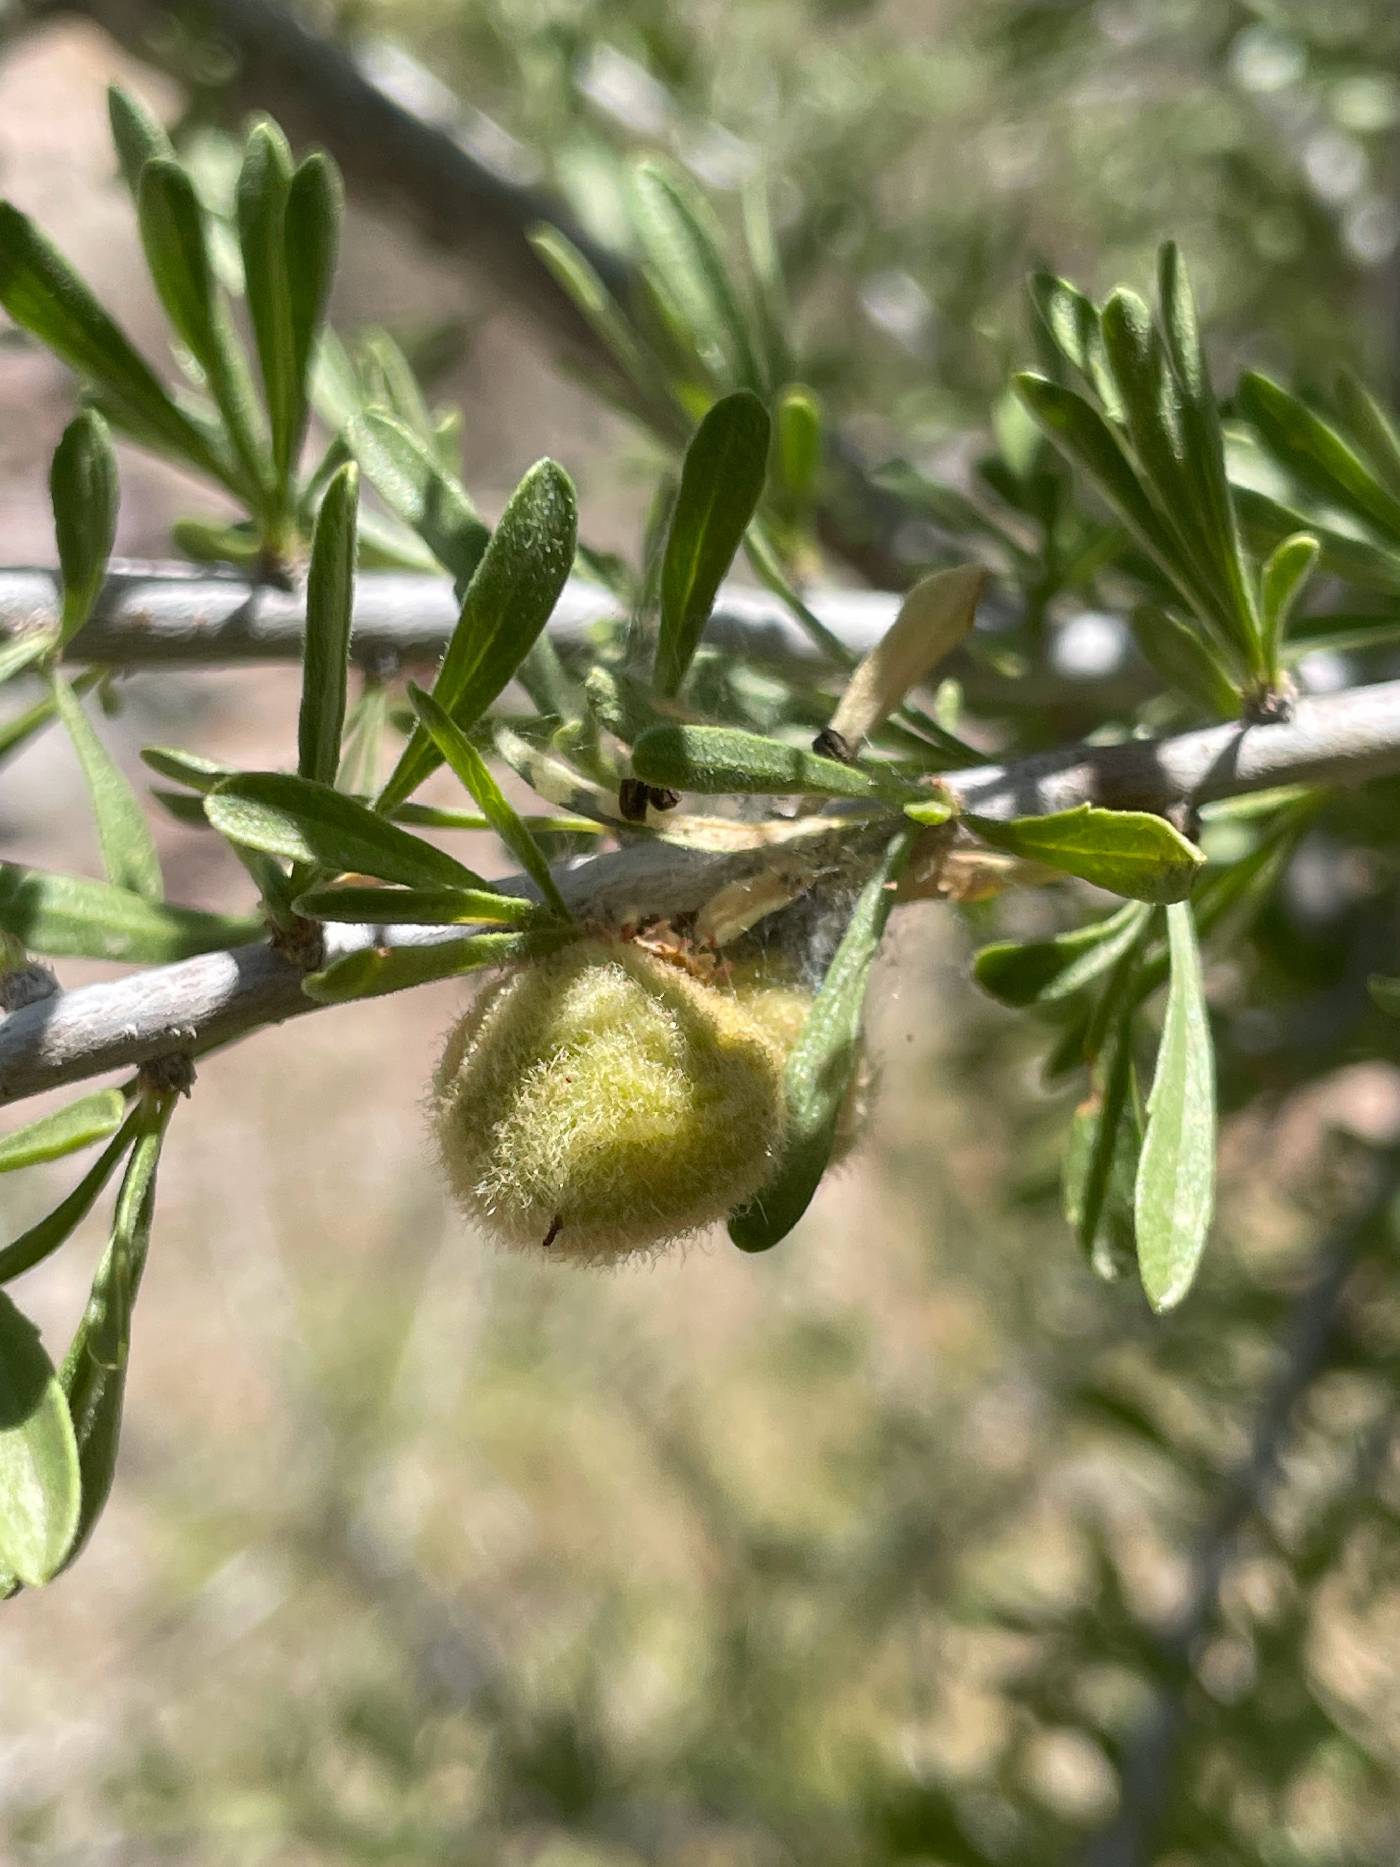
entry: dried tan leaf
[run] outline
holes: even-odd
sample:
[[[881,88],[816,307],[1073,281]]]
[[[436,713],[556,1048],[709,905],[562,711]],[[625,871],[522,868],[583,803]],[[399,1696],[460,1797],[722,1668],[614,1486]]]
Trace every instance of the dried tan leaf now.
[[[908,593],[892,626],[857,666],[832,719],[830,729],[855,748],[959,645],[972,627],[987,572],[979,565],[969,564],[935,572],[920,580]]]

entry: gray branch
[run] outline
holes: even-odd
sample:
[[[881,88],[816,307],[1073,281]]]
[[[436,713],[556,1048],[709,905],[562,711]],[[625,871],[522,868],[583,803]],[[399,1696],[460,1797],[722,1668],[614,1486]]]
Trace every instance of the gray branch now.
[[[1163,810],[1289,783],[1350,783],[1400,771],[1400,681],[1302,701],[1289,723],[1259,726],[1225,725],[1160,740],[1088,746],[958,773],[954,781],[967,809],[995,819],[1061,810],[1085,803]],[[181,1050],[197,1054],[261,1027],[317,1008],[301,993],[298,967],[267,944],[252,944],[63,993],[0,1020],[0,1105],[50,1088]],[[654,841],[640,842],[589,859],[564,872],[560,881],[573,906],[597,921],[614,925],[639,914],[672,915],[697,909],[725,885],[788,860],[809,876],[837,864],[848,869],[864,856],[863,842],[885,834],[880,824],[818,834],[798,855],[779,855],[769,847],[711,855]],[[418,944],[459,937],[462,929],[359,927],[327,930],[328,957],[372,945]],[[525,893],[518,876],[500,885]]]
[[[224,661],[291,661],[301,658],[305,625],[305,594],[247,582],[243,577],[166,563],[114,563],[91,620],[68,647],[69,660],[138,667],[155,664],[211,665]],[[443,653],[460,609],[446,575],[370,571],[357,578],[351,654],[360,665],[435,660]],[[707,642],[769,661],[797,663],[819,661],[819,651],[779,599],[759,590],[726,584],[705,633]],[[880,592],[826,587],[811,593],[810,608],[854,654],[862,654],[889,628],[901,599]],[[46,567],[0,568],[0,642],[57,625],[60,611],[57,572]],[[594,624],[620,613],[619,601],[602,586],[577,576],[569,581],[551,620],[550,630],[560,648],[583,647]]]

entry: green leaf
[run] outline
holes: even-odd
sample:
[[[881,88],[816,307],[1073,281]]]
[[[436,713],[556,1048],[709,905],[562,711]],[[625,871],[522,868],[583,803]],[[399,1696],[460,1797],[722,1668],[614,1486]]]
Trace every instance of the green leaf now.
[[[701,421],[685,455],[680,484],[667,535],[661,574],[661,615],[655,662],[657,690],[668,696],[679,692],[717,595],[757,507],[765,483],[771,423],[761,401],[743,389],[716,402]]]
[[[325,785],[282,773],[248,773],[224,781],[206,798],[206,814],[215,827],[234,842],[336,873],[363,874],[412,887],[485,888],[482,879],[448,854],[386,820],[381,814]]]
[[[633,171],[633,198],[637,229],[656,288],[709,370],[721,381],[759,390],[765,386],[746,316],[733,289],[721,253],[720,231],[704,198],[677,169],[648,158]]]
[[[214,275],[204,214],[188,172],[176,161],[156,158],[143,167],[139,185],[138,218],[151,275],[174,330],[199,364],[225,423],[232,449],[241,469],[240,492],[259,508],[270,466],[259,442],[251,377]]]
[[[674,418],[674,401],[663,375],[649,352],[640,344],[626,316],[591,263],[556,227],[541,225],[529,230],[529,243],[620,368],[623,375],[648,400],[662,425]]]
[[[1142,1145],[1142,1128],[1133,1055],[1133,1007],[1131,1001],[1114,1024],[1101,1056],[1094,1062],[1091,1094],[1074,1113],[1063,1172],[1064,1216],[1099,1275],[1114,1281],[1134,1259],[1134,1192]]]
[[[1390,494],[1340,434],[1295,396],[1259,373],[1247,372],[1241,379],[1237,400],[1240,414],[1255,427],[1268,451],[1311,495],[1359,515],[1376,526],[1390,543],[1400,539],[1400,500]]]
[[[1166,242],[1159,251],[1158,287],[1163,329],[1173,377],[1181,393],[1179,417],[1189,471],[1186,486],[1210,545],[1209,563],[1229,596],[1224,610],[1235,617],[1242,649],[1259,636],[1260,624],[1228,480],[1219,410],[1210,381],[1200,336],[1195,301],[1185,264],[1175,243]]]
[[[821,409],[814,392],[801,384],[790,384],[781,391],[776,404],[776,465],[784,488],[791,497],[804,505],[811,500],[817,489],[823,457],[823,427]]]
[[[34,869],[11,863],[0,863],[0,929],[13,934],[32,951],[58,957],[92,957],[139,964],[163,963],[256,940],[264,930],[256,918],[234,918],[176,906],[155,904],[136,894],[104,882]]]
[[[1390,415],[1350,370],[1339,371],[1336,387],[1337,406],[1366,462],[1389,492],[1400,498],[1400,433]]]
[[[327,486],[316,521],[307,582],[303,677],[298,734],[300,776],[333,786],[337,775],[346,705],[347,670],[353,608],[359,473],[353,462],[339,469]]]
[[[1169,687],[1175,688],[1209,716],[1229,719],[1239,717],[1240,697],[1236,686],[1225,668],[1213,640],[1170,613],[1149,604],[1139,604],[1131,614],[1130,623],[1136,645],[1149,665]]]
[[[78,1184],[56,1207],[9,1244],[0,1249],[0,1284],[11,1281],[45,1260],[66,1241],[88,1213],[133,1141],[142,1115],[140,1107],[133,1109],[111,1143]]]
[[[1151,917],[1148,904],[1132,901],[1106,919],[1039,942],[999,942],[984,947],[974,956],[973,971],[978,984],[1000,1003],[1016,1007],[1061,1000],[1081,990],[1112,968],[1140,939]]]
[[[573,486],[564,470],[546,458],[529,471],[512,496],[467,588],[460,616],[431,692],[459,729],[468,730],[506,687],[548,621],[573,566],[578,516]],[[419,724],[378,799],[378,808],[387,811],[406,799],[442,760],[429,733]]]
[[[893,903],[895,886],[908,860],[913,835],[907,832],[892,839],[880,864],[860,892],[850,920],[786,1066],[784,1085],[789,1118],[777,1171],[757,1194],[730,1217],[730,1235],[740,1248],[752,1252],[767,1250],[784,1238],[806,1211],[829,1162],[841,1109],[857,1061],[865,996],[871,968]]]
[[[293,172],[285,209],[284,232],[292,340],[291,377],[294,394],[289,436],[288,464],[294,466],[306,425],[313,363],[324,331],[326,311],[337,262],[344,201],[343,183],[337,166],[327,153],[318,150],[307,156]]]
[[[653,786],[710,794],[785,795],[833,795],[876,801],[885,795],[880,778],[868,768],[853,766],[737,728],[664,724],[648,728],[637,740],[632,759],[634,776]],[[905,787],[901,797],[912,795],[912,787]]]
[[[1066,811],[999,822],[967,813],[962,821],[984,841],[1022,859],[1040,862],[1119,894],[1158,904],[1185,899],[1205,861],[1202,853],[1163,818],[1145,812],[1110,810],[1085,804]]]
[[[28,630],[0,644],[0,686],[16,677],[52,653],[59,640],[58,631],[51,627]]]
[[[134,202],[138,198],[140,177],[147,162],[156,159],[173,159],[175,152],[169,136],[162,125],[140,100],[120,87],[113,85],[108,88],[108,111],[111,130],[123,178]]]
[[[366,948],[344,955],[303,980],[303,991],[319,1003],[338,1003],[361,998],[385,995],[485,968],[535,958],[559,949],[577,936],[575,929],[555,926],[519,932],[486,933],[420,946]]]
[[[1205,470],[1187,449],[1184,398],[1169,365],[1166,349],[1144,302],[1133,293],[1119,289],[1104,306],[1102,329],[1109,360],[1121,393],[1129,435],[1140,466],[1154,493],[1159,524],[1170,541],[1170,550],[1158,561],[1197,614],[1249,663],[1256,639],[1251,612],[1243,612],[1231,598],[1233,588],[1225,572],[1227,543],[1216,527],[1203,486]]]
[[[1400,978],[1387,977],[1380,975],[1373,975],[1369,981],[1369,991],[1376,1005],[1390,1016],[1400,1017]]]
[[[8,203],[0,203],[0,302],[16,323],[38,338],[82,378],[103,391],[112,412],[145,443],[227,483],[227,469],[197,425],[181,411],[94,296],[28,218]]]
[[[1148,1106],[1148,1117],[1136,1188],[1135,1223],[1140,1273],[1148,1300],[1159,1313],[1178,1304],[1195,1279],[1213,1211],[1216,1126],[1213,1051],[1204,998],[1200,962],[1190,908],[1182,902],[1167,909],[1171,969],[1166,1014]]]
[[[396,924],[463,925],[494,922],[516,924],[540,920],[543,910],[527,898],[483,890],[447,889],[404,889],[351,885],[310,890],[294,899],[295,912],[314,919],[357,924],[392,925]]]
[[[1277,670],[1281,647],[1290,616],[1319,559],[1321,548],[1318,539],[1306,533],[1296,533],[1281,541],[1265,563],[1261,576],[1261,601],[1266,652],[1270,669]]]
[[[574,918],[552,875],[546,856],[501,789],[479,753],[432,696],[410,682],[409,697],[421,722],[427,729],[447,763],[489,821],[493,830],[536,886],[544,903],[565,921]]]
[[[109,1089],[89,1095],[0,1138],[0,1173],[21,1169],[37,1163],[54,1160],[110,1137],[121,1127],[126,1111],[125,1099],[119,1090]]]
[[[412,367],[402,348],[386,330],[374,329],[363,334],[358,345],[361,371],[365,386],[363,400],[366,407],[374,406],[391,415],[434,452],[434,457],[450,471],[457,453],[445,454],[434,421]]]
[[[97,735],[72,688],[56,670],[51,677],[55,708],[72,742],[92,802],[104,867],[111,883],[157,904],[164,899],[164,883],[151,831],[135,793]]]
[[[1118,439],[1103,417],[1080,395],[1032,372],[1022,372],[1013,379],[1016,388],[1027,408],[1059,451],[1091,479],[1134,538],[1173,579],[1177,576],[1179,555],[1172,535],[1140,485]]]
[[[365,474],[390,509],[422,538],[437,560],[451,573],[459,588],[467,588],[486,551],[491,535],[461,484],[444,469],[427,444],[393,416],[370,409],[350,421],[345,436]]]
[[[1029,289],[1032,303],[1057,351],[1093,389],[1105,412],[1116,422],[1124,418],[1121,400],[1104,352],[1100,313],[1091,301],[1066,280],[1044,272],[1032,276]]]
[[[44,1585],[59,1571],[76,1532],[79,1518],[81,1484],[77,1443],[66,1397],[36,1329],[4,1294],[0,1292],[0,1567],[31,1588]]]
[[[171,1104],[144,1111],[118,1196],[108,1247],[94,1279],[89,1301],[60,1373],[76,1437],[82,1485],[80,1518],[64,1562],[70,1566],[88,1541],[111,1492],[118,1452],[133,1307],[146,1264],[155,1197],[155,1178]]]
[[[50,487],[63,589],[60,644],[70,641],[89,619],[104,580],[115,537],[119,497],[118,472],[107,426],[95,411],[85,410],[66,428],[53,457]]]
[[[286,239],[286,215],[293,170],[291,152],[280,129],[267,119],[254,123],[248,134],[236,188],[235,203],[247,302],[264,388],[274,466],[282,510],[286,509],[292,465],[300,439],[305,402],[303,381],[298,380],[294,348]]]
[[[159,774],[200,793],[209,793],[223,780],[238,775],[230,767],[178,748],[148,747],[142,749],[140,756],[145,764]]]

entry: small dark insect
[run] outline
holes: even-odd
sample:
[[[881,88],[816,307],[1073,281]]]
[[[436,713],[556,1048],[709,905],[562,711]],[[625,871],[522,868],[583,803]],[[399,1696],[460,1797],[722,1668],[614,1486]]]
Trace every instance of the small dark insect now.
[[[542,1248],[547,1249],[552,1246],[563,1228],[563,1219],[557,1215],[551,1222],[542,1243]]]
[[[812,743],[813,753],[831,758],[845,764],[853,764],[855,757],[853,750],[844,735],[832,728],[828,727],[823,729],[817,734]]]
[[[680,803],[680,794],[674,791],[651,786],[633,777],[621,780],[618,797],[619,811],[626,822],[644,822],[649,805],[664,812],[674,808]]]
[[[620,782],[618,797],[619,811],[624,820],[630,822],[640,822],[645,820],[649,796],[649,787],[637,778],[627,777]]]

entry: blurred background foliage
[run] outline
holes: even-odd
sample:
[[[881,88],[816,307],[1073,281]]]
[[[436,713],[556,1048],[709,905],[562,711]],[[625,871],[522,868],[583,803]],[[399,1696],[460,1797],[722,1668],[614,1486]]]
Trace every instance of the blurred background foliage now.
[[[64,1589],[11,1603],[0,1627],[0,1835],[16,1862],[500,1862],[505,1867],[775,1867],[928,1861],[955,1867],[1391,1863],[1400,1851],[1400,1602],[1393,1218],[1400,1126],[1396,1037],[1365,999],[1366,975],[1396,969],[1396,785],[1328,807],[1273,902],[1210,965],[1222,1081],[1224,1206],[1204,1278],[1183,1312],[1154,1321],[1130,1286],[1099,1284],[1069,1246],[1057,1206],[1070,1094],[1041,1080],[1044,1035],[980,998],[967,979],[967,934],[941,909],[907,915],[884,964],[872,1044],[882,1083],[868,1141],[787,1247],[756,1261],[719,1246],[615,1278],[490,1258],[441,1210],[415,1105],[450,991],[324,1016],[211,1065],[171,1166],[133,1391],[123,1490],[86,1565]],[[1259,365],[1305,387],[1347,361],[1388,391],[1400,373],[1395,178],[1400,22],[1387,0],[1235,5],[1226,0],[993,0],[664,5],[660,0],[363,0],[315,15],[321,29],[406,46],[476,111],[498,160],[563,194],[589,232],[625,247],[624,162],[658,148],[692,169],[737,232],[746,187],[771,200],[807,378],[869,456],[959,479],[1011,367],[1030,360],[1021,277],[1043,262],[1097,290],[1146,277],[1165,234],[1189,251],[1220,383]],[[169,683],[160,705],[238,743],[287,743],[288,691]],[[178,6],[158,26],[178,36],[196,119],[227,74]],[[1064,909],[1043,897],[970,911],[974,937],[1050,930]],[[427,366],[474,334],[399,307],[394,331]],[[81,1265],[39,1296],[54,1317],[73,1306]],[[541,392],[522,375],[494,385],[499,407]],[[610,426],[596,445],[606,474],[621,443]],[[387,317],[360,279],[363,318]]]

